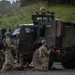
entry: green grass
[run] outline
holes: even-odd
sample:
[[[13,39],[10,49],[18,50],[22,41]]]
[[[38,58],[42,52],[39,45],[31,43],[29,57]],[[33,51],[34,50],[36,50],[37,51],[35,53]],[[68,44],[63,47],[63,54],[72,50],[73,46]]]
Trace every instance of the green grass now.
[[[61,62],[54,62],[55,65],[61,65]]]
[[[68,22],[75,23],[75,8],[71,6],[55,6],[48,9],[55,12],[55,18],[59,19],[63,21]]]
[[[38,9],[42,6],[44,6],[50,11],[56,12],[55,13],[55,19],[60,19],[62,21],[68,22],[75,23],[75,7],[71,6],[55,6],[49,7],[46,2],[41,2],[39,3],[33,4],[28,6],[22,7],[17,10],[10,13],[6,15],[2,16],[0,16],[0,27],[4,27],[8,28],[9,27],[13,29],[14,28],[18,25],[21,24],[28,23],[32,23],[32,19],[31,18],[32,14],[34,14],[35,10],[40,10]]]

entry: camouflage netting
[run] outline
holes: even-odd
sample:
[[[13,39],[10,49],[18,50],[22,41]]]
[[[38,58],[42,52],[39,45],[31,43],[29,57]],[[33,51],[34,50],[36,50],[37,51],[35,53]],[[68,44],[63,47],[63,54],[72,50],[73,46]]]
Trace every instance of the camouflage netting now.
[[[63,38],[63,43],[62,47],[65,48],[63,47],[75,46],[75,28],[73,27],[67,27],[66,30],[67,28],[66,32],[66,36],[64,37]]]

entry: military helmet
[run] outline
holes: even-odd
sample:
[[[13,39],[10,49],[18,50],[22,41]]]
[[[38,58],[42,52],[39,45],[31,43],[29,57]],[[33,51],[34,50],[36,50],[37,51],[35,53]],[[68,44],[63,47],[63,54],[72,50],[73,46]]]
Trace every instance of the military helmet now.
[[[10,32],[6,32],[5,35],[6,36],[11,36],[11,33]]]
[[[48,11],[47,10],[45,7],[41,7],[39,10],[39,11],[44,12]]]
[[[40,42],[43,44],[47,43],[48,42],[44,39]]]

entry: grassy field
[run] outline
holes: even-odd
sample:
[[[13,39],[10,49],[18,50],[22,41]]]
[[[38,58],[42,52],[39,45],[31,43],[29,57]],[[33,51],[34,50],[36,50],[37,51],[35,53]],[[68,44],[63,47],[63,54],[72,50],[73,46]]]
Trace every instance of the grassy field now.
[[[61,62],[54,62],[55,65],[61,65]]]
[[[15,11],[12,12],[6,15],[2,16],[0,16],[0,27],[5,27],[6,28],[10,27],[12,29],[19,25],[19,24],[32,23],[32,19],[31,18],[32,14],[34,14],[35,10],[40,10],[38,9],[42,6],[44,6],[50,11],[55,12],[55,19],[59,19],[63,21],[68,22],[75,23],[75,7],[73,6],[52,6],[52,7],[47,5],[46,1],[45,3],[41,2],[39,3],[38,3],[30,5],[23,7],[20,8]]]

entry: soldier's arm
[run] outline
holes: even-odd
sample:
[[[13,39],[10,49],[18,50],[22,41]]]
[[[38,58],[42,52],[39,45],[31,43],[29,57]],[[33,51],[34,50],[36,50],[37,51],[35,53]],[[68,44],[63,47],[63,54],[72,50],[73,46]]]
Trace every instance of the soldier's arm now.
[[[12,39],[7,39],[6,42],[7,42],[7,46],[10,48],[13,47],[11,40]]]
[[[44,48],[44,52],[47,54],[50,54],[52,52],[45,47]]]

